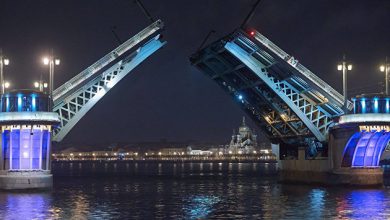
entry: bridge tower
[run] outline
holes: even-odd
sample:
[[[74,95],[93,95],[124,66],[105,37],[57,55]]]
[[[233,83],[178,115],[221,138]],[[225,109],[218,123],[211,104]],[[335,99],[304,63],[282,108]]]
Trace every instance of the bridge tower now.
[[[0,164],[0,189],[19,189],[50,188],[52,185],[52,174],[50,173],[51,137],[53,127],[60,123],[58,115],[50,110],[48,106],[51,101],[47,94],[38,91],[28,90],[17,90],[1,95],[0,118],[1,137]]]
[[[330,165],[334,173],[339,176],[339,181],[344,184],[359,185],[381,185],[383,182],[383,171],[379,164],[383,152],[389,147],[390,137],[390,97],[382,94],[366,94],[352,98],[354,107],[353,112],[340,116],[335,125],[330,129],[329,133]]]

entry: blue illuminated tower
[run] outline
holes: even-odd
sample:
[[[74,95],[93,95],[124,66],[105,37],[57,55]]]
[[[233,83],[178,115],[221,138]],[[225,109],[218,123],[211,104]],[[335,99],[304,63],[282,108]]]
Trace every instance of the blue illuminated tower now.
[[[49,110],[49,102],[52,102],[47,95],[41,92],[32,90],[19,90],[3,94],[1,98],[0,109],[1,142],[0,171],[0,189],[21,189],[48,188],[52,188],[52,175],[50,172],[50,165],[51,137],[53,126],[56,126],[59,122],[58,114]]]

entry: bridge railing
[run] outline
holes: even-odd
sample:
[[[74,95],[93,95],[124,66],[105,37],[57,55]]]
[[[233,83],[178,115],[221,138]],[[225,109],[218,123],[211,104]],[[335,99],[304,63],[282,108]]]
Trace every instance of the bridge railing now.
[[[285,60],[293,67],[297,70],[304,76],[316,85],[321,89],[325,91],[331,97],[336,100],[339,106],[343,106],[344,102],[344,96],[342,95],[325,82],[312,72],[288,54],[276,45],[263,35],[256,31],[255,30],[254,38],[268,48],[277,55],[284,60]],[[348,108],[352,110],[352,104],[349,100],[348,103]],[[292,58],[292,62],[289,62],[291,58]]]
[[[131,38],[103,57],[83,71],[53,91],[53,100],[54,102],[70,91],[74,89],[92,76],[97,72],[106,66],[111,62],[135,46],[139,43],[155,33],[159,30],[163,28],[163,23],[160,19],[156,21]]]

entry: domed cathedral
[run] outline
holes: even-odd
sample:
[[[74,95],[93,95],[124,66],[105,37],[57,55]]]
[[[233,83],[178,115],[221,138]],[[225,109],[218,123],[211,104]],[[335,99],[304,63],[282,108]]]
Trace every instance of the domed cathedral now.
[[[257,135],[247,126],[245,121],[245,117],[243,117],[242,123],[239,129],[237,135],[234,130],[233,133],[231,141],[228,147],[228,153],[231,154],[250,154],[254,152],[256,147],[257,147]]]

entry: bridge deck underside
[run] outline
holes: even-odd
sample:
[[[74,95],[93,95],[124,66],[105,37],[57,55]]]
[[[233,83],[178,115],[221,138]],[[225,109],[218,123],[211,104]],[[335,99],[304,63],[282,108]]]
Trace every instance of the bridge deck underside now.
[[[290,144],[309,144],[315,141],[325,142],[329,127],[333,124],[332,117],[342,114],[341,108],[331,102],[323,95],[312,87],[307,81],[302,79],[289,64],[274,55],[267,48],[263,48],[254,43],[240,32],[236,32],[221,40],[215,42],[191,57],[191,62],[219,85],[223,89],[231,95],[266,134],[272,140],[276,140]]]

